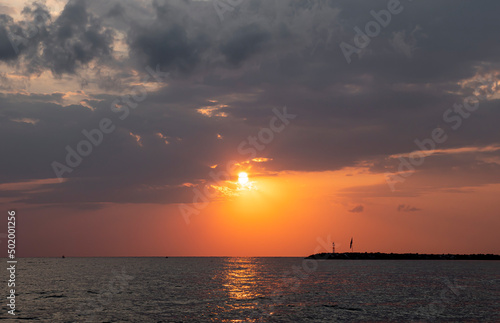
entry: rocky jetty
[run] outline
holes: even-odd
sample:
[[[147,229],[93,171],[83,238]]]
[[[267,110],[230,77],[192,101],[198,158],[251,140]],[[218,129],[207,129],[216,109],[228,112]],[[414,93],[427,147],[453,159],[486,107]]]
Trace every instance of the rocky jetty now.
[[[381,252],[373,253],[361,253],[349,252],[347,253],[320,253],[311,255],[305,258],[308,259],[330,259],[365,260],[500,260],[500,255],[488,254],[430,254],[408,253],[379,253]]]

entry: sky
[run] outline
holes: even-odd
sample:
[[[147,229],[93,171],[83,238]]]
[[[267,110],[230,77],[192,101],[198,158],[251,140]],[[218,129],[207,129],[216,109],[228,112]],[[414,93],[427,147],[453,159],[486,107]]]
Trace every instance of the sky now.
[[[270,1],[258,0],[174,1],[146,0],[76,1],[50,0],[42,1],[0,1],[0,199],[3,211],[16,210],[17,255],[23,257],[97,256],[300,256],[329,251],[334,241],[338,252],[347,252],[352,237],[354,252],[500,253],[500,201],[500,163],[499,104],[500,44],[498,40],[500,3],[496,1],[378,1]],[[7,220],[0,227],[0,243],[6,247]]]

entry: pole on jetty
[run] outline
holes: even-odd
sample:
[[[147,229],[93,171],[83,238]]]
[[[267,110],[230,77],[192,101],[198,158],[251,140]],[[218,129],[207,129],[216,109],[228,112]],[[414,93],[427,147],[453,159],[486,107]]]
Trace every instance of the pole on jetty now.
[[[335,244],[333,241],[332,246],[332,253],[335,254]]]
[[[350,247],[352,253],[353,251],[353,237],[352,237],[350,243]]]

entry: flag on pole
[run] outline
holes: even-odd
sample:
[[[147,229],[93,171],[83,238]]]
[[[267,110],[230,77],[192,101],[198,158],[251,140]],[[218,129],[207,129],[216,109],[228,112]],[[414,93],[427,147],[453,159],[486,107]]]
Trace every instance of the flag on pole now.
[[[350,245],[350,249],[352,249],[353,239],[354,238],[351,238]]]

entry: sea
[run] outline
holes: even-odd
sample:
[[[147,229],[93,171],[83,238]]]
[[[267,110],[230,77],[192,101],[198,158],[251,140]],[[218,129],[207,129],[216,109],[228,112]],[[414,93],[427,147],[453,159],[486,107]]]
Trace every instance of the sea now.
[[[210,257],[188,258],[180,257],[158,258],[67,258],[19,258],[16,265],[15,316],[8,313],[8,270],[1,274],[4,294],[0,319],[9,322],[282,322],[500,322],[500,261],[408,260],[308,260],[301,258],[252,258]]]

